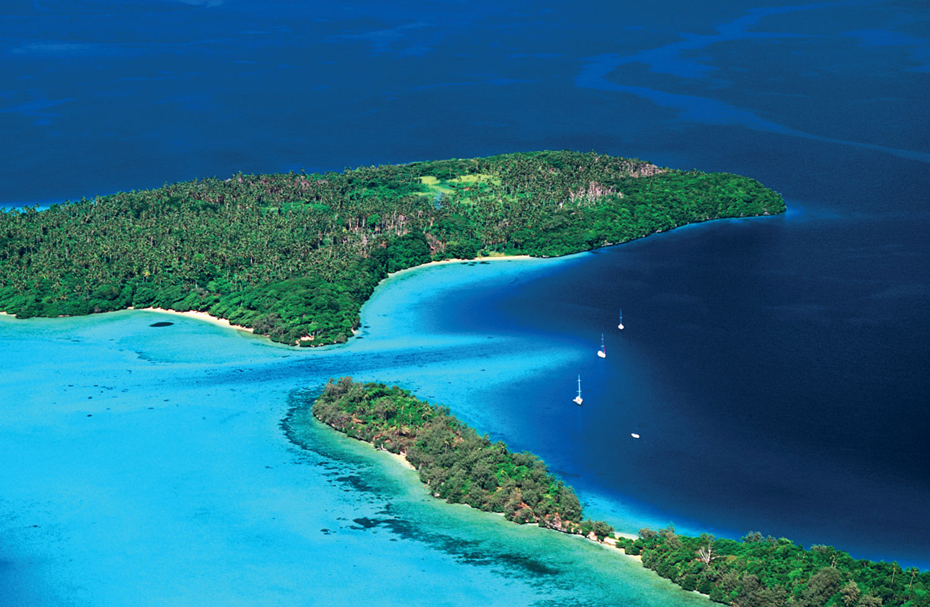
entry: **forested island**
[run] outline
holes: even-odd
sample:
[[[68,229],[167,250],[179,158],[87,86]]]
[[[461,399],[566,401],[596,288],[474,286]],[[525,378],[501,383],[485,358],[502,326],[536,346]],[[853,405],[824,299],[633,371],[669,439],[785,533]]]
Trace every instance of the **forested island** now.
[[[206,312],[284,343],[311,346],[345,342],[359,323],[359,309],[386,274],[437,260],[496,255],[559,256],[619,243],[691,223],[721,218],[775,214],[786,210],[781,196],[752,179],[730,174],[666,169],[643,161],[590,153],[548,151],[362,168],[318,174],[235,175],[227,180],[203,179],[55,205],[0,213],[0,310],[21,318],[83,315],[136,307]]]
[[[642,529],[637,540],[621,538],[616,543],[629,554],[642,556],[643,565],[686,589],[706,594],[715,602],[743,607],[819,607],[823,606],[864,607],[893,606],[930,607],[930,572],[921,572],[916,568],[904,569],[897,564],[856,559],[830,546],[816,545],[807,550],[788,539],[764,537],[759,532],[750,532],[739,541],[715,538],[707,534],[695,537],[677,535],[671,527],[657,531]]]
[[[541,459],[527,452],[511,453],[503,442],[494,443],[451,415],[447,408],[433,405],[396,386],[391,387],[378,383],[355,383],[350,376],[334,381],[330,380],[317,398],[302,404],[318,420],[349,436],[402,456],[416,469],[433,496],[454,503],[464,503],[481,510],[502,513],[509,520],[519,523],[533,523],[562,532],[595,536],[602,539],[613,534],[613,528],[607,523],[582,519],[582,507],[573,490],[550,474]]]
[[[628,555],[641,557],[642,564],[687,590],[701,592],[717,603],[743,607],[875,607],[883,605],[930,607],[930,573],[913,568],[904,569],[897,564],[856,559],[830,546],[816,545],[807,550],[785,538],[776,539],[751,532],[738,541],[703,534],[697,537],[678,535],[672,526],[661,530],[641,529],[637,540],[616,535],[609,523],[582,519],[582,507],[573,489],[551,475],[542,461],[530,453],[511,453],[502,442],[493,443],[449,414],[449,410],[418,399],[408,391],[378,383],[357,383],[348,377],[329,381],[317,399],[306,398],[291,414],[285,424],[306,423],[310,416],[352,437],[406,457],[434,497],[502,514],[515,523],[529,523],[614,544]]]

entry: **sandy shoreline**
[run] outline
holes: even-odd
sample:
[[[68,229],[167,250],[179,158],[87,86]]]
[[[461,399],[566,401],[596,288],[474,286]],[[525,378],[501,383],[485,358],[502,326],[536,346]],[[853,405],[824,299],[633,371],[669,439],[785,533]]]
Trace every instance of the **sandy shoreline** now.
[[[612,550],[613,550],[626,557],[638,561],[641,565],[642,559],[641,555],[635,555],[627,554],[625,550],[622,548],[617,547],[615,538],[608,537],[602,542],[596,542],[598,543]],[[629,533],[617,532],[615,530],[614,535],[620,538],[625,538],[633,540],[638,539],[638,535]]]
[[[240,325],[233,324],[225,319],[213,316],[207,313],[193,310],[184,312],[156,307],[136,308],[131,306],[124,309],[155,312],[184,316],[209,322],[215,325],[239,330],[254,333],[254,329]],[[388,274],[385,280],[407,272],[433,266],[457,263],[469,263],[493,261],[510,261],[538,259],[528,255],[498,255],[500,256],[479,257],[472,259],[452,259],[430,262]],[[0,315],[14,317],[16,316],[5,312],[0,312]],[[410,465],[402,458],[404,465]],[[307,339],[301,337],[301,341]]]
[[[617,539],[624,538],[635,540],[640,538],[637,534],[614,531],[614,537],[607,537],[601,542],[592,537],[579,536],[586,540],[602,546],[623,556],[634,560],[642,564],[642,559],[641,555],[635,555],[627,554],[625,550],[617,546]],[[383,452],[396,462],[405,467],[411,470],[417,470],[403,454],[394,453],[385,449],[380,449],[376,448],[376,450]],[[503,517],[503,513],[492,513],[490,514],[498,514]],[[543,528],[536,523],[531,524]]]
[[[412,271],[433,266],[457,263],[469,263],[493,261],[510,261],[536,259],[542,259],[526,255],[499,255],[501,256],[478,257],[471,259],[450,259],[430,262],[425,264],[418,265],[391,273],[389,273],[387,278],[392,278],[401,274]]]
[[[254,333],[254,329],[230,323],[228,320],[216,317],[204,312],[196,311],[191,311],[181,312],[173,310],[152,307],[144,308],[136,308],[130,307],[126,309],[134,310],[165,313],[167,314],[178,315],[201,320],[220,326],[244,331]]]
[[[181,312],[173,310],[152,307],[144,308],[137,308],[129,307],[130,310],[136,310],[158,312],[196,318],[216,325],[254,333],[254,329],[230,323],[228,320],[216,317],[204,312],[194,311]],[[509,261],[535,259],[528,255],[516,255],[506,256],[499,256],[481,257],[473,259],[454,259],[435,261],[405,269],[389,274],[388,278],[407,272],[431,266],[458,263],[493,261]],[[402,455],[390,454],[398,459],[405,466],[413,468]],[[301,338],[301,342],[309,338]]]
[[[384,449],[380,450],[386,453],[393,459],[399,463],[403,466],[411,470],[416,470],[416,468],[406,459],[405,455],[391,452]]]

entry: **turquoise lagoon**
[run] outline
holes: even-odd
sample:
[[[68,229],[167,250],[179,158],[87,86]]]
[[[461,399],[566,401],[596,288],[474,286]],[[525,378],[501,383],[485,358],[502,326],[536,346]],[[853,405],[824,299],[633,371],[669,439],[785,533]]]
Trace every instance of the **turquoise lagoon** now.
[[[547,261],[534,260],[431,266],[393,275],[363,310],[363,330],[346,346],[309,351],[279,346],[245,332],[222,328],[193,318],[131,310],[82,318],[18,320],[0,316],[0,355],[4,385],[0,403],[0,603],[6,605],[344,605],[363,600],[368,605],[685,605],[710,604],[701,596],[683,591],[622,556],[585,540],[506,522],[500,517],[429,498],[414,473],[385,455],[325,428],[311,427],[301,437],[308,450],[292,445],[281,428],[295,391],[319,389],[328,378],[344,375],[399,384],[450,407],[470,423],[496,437],[518,436],[534,422],[508,413],[512,391],[590,357],[590,344],[556,333],[502,325],[491,334],[486,329],[495,307],[469,307],[471,296],[516,289],[584,261],[585,255]],[[630,505],[615,500],[606,507],[617,515]],[[575,377],[568,377],[565,402],[569,403]],[[632,507],[628,527],[644,515]]]
[[[589,512],[627,530],[665,524],[737,538],[750,531],[848,550],[854,556],[930,568],[930,442],[930,314],[927,110],[930,27],[924,2],[744,3],[471,3],[340,3],[208,0],[18,4],[2,17],[11,34],[4,55],[7,89],[0,97],[0,127],[16,145],[2,148],[0,207],[52,202],[240,171],[339,170],[344,167],[545,149],[590,150],[651,160],[661,165],[745,174],[784,194],[790,210],[785,216],[689,227],[634,243],[559,260],[423,268],[395,276],[366,307],[360,338],[343,348],[299,352],[193,320],[130,312],[81,319],[0,321],[0,605],[244,604],[549,603],[675,604],[696,599],[590,545],[426,499],[409,474],[363,446],[320,432],[310,452],[292,446],[279,428],[292,393],[343,374],[400,384],[442,404],[479,430],[540,455],[579,492]],[[569,405],[578,372],[584,377],[585,407]],[[622,306],[628,330],[610,333]],[[608,359],[593,356],[606,331]]]

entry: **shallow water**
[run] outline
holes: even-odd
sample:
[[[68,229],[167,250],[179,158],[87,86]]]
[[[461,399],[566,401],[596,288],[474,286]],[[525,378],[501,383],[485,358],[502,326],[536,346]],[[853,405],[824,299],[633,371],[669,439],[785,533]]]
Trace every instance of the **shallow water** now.
[[[594,544],[532,527],[519,527],[494,516],[429,498],[415,474],[367,446],[312,424],[300,438],[310,450],[291,445],[280,428],[292,390],[319,386],[334,372],[373,377],[420,377],[421,349],[442,350],[445,343],[417,344],[376,360],[369,355],[378,333],[374,327],[358,353],[351,346],[331,353],[295,352],[250,335],[181,317],[171,327],[150,327],[162,314],[133,311],[79,319],[19,321],[0,317],[5,390],[0,409],[0,456],[7,465],[0,471],[3,603],[26,605],[302,604],[341,605],[362,599],[371,604],[546,604],[695,604],[704,602],[643,571],[639,566]],[[438,359],[432,371],[443,376],[450,362]]]
[[[356,509],[368,518],[417,486],[374,482],[384,467],[358,463],[374,493],[332,479],[286,442],[278,427],[290,392],[343,374],[401,384],[446,405],[477,429],[539,454],[578,491],[590,512],[628,530],[674,522],[680,529],[739,537],[749,530],[847,549],[854,555],[928,567],[930,471],[930,375],[930,244],[928,233],[930,17],[917,1],[590,4],[560,2],[463,5],[453,2],[330,3],[238,0],[23,2],[5,12],[0,129],[15,144],[0,148],[0,204],[9,208],[240,171],[339,170],[347,166],[566,148],[639,157],[674,168],[727,171],[752,176],[785,195],[787,216],[694,226],[615,248],[553,261],[438,267],[396,276],[365,309],[366,328],[352,345],[323,352],[296,352],[193,320],[138,313],[23,323],[0,317],[3,371],[0,417],[0,479],[0,600],[20,604],[120,604],[139,595],[183,603],[214,594],[230,604],[360,597],[358,588],[335,581],[346,570],[369,574],[390,561],[383,598],[425,600],[446,581],[461,589],[449,602],[494,588],[494,597],[524,605],[554,595],[598,603],[612,576],[570,593],[542,567],[465,562],[420,538],[389,540],[385,525],[349,530]],[[610,601],[672,601],[645,575]],[[352,448],[336,440],[326,452],[342,470]],[[573,547],[563,558],[577,569],[594,547]],[[585,408],[570,405],[578,373],[584,377]],[[333,529],[334,520],[346,526],[342,542],[306,529]],[[621,307],[628,327],[621,336],[613,330]],[[497,534],[462,522],[462,534]],[[593,356],[604,332],[609,358]],[[417,509],[411,520],[438,520]],[[321,573],[306,582],[309,561]]]

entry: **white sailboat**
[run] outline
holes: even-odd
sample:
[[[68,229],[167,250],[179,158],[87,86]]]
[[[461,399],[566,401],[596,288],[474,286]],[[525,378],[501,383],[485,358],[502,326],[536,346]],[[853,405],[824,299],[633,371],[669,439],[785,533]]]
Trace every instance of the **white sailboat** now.
[[[604,341],[604,336],[602,333],[602,343],[601,348],[598,352],[597,355],[601,358],[606,358],[606,349]]]
[[[619,315],[619,320],[618,329],[623,331],[624,327],[622,320],[622,310],[621,308]]]
[[[578,391],[577,395],[573,400],[577,405],[581,406],[583,402],[583,400],[581,394],[581,386],[580,373],[578,376]]]

